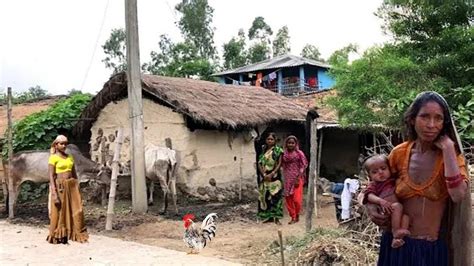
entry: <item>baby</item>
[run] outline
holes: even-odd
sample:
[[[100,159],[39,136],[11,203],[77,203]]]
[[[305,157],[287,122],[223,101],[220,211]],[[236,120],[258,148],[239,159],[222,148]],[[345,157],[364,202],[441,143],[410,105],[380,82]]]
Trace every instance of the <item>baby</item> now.
[[[375,155],[365,160],[364,167],[371,181],[364,192],[364,204],[368,202],[379,205],[382,209],[382,212],[391,215],[391,222],[393,238],[392,245],[391,243],[392,248],[396,248],[401,247],[404,243],[403,238],[411,233],[408,231],[409,221],[409,216],[403,213],[403,207],[401,203],[399,203],[395,193],[395,179],[391,178],[391,174],[387,157],[383,155]]]

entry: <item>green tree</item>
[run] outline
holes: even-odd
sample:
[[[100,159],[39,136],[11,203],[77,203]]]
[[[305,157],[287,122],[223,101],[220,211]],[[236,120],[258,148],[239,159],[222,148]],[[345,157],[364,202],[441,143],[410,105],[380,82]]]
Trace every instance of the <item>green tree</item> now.
[[[248,36],[250,40],[259,39],[259,40],[263,40],[268,42],[270,38],[273,34],[273,32],[271,28],[265,21],[263,17],[260,16],[255,18],[248,32]]]
[[[209,5],[207,0],[183,0],[175,6],[175,9],[182,15],[177,23],[186,42],[193,44],[197,50],[197,56],[206,59],[214,59],[216,55],[216,50],[214,46],[214,28],[211,26],[213,18],[214,9]]]
[[[30,98],[35,99],[44,97],[48,95],[48,94],[47,90],[41,88],[41,86],[37,85],[33,87],[30,87],[27,92]]]
[[[420,90],[435,90],[445,96],[453,111],[457,125],[465,141],[474,143],[474,127],[472,121],[474,110],[474,78],[472,64],[474,60],[474,30],[472,26],[473,16],[473,6],[462,1],[410,1],[396,5],[386,3],[379,10],[377,15],[385,20],[383,29],[394,37],[394,42],[366,52],[362,58],[349,64],[345,56],[334,56],[329,62],[334,66],[330,73],[335,77],[339,97],[332,100],[341,115],[341,121],[354,123],[363,126],[369,123],[378,123],[395,126],[396,117],[400,118],[407,105]]]
[[[259,42],[261,43],[256,43],[252,45],[249,49],[248,54],[248,59],[250,63],[256,63],[264,60],[269,59],[270,51],[269,46],[264,42]]]
[[[334,52],[331,55],[328,60],[328,63],[332,65],[339,65],[339,66],[348,64],[349,62],[349,55],[352,53],[357,53],[358,49],[357,45],[353,44],[350,44]]]
[[[37,86],[31,87],[26,91],[19,93],[13,93],[12,97],[12,101],[14,104],[18,104],[37,100],[49,95],[50,94],[46,91],[48,90],[42,89],[39,85],[35,85]],[[5,98],[6,100],[6,95]]]
[[[243,66],[247,64],[247,57],[246,44],[245,33],[243,29],[240,29],[237,37],[234,37],[228,42],[223,45],[223,49],[224,69],[231,69]]]
[[[424,90],[438,90],[438,83],[425,73],[422,67],[405,57],[401,57],[389,49],[381,48],[372,48],[365,53],[362,58],[353,62],[349,66],[344,59],[336,61],[329,73],[335,78],[338,95],[328,101],[338,110],[341,124],[347,126],[354,124],[364,127],[367,125],[382,124],[392,127],[399,126],[403,112],[416,94]]]
[[[114,74],[121,72],[126,70],[127,66],[126,57],[126,34],[124,28],[117,28],[112,30],[108,40],[102,45],[103,50],[106,56],[106,57],[101,61],[105,63],[106,68],[112,69]]]
[[[291,49],[290,39],[288,27],[287,26],[283,26],[276,34],[275,38],[273,42],[273,57],[278,56],[290,53]]]
[[[197,56],[197,48],[191,43],[185,42],[173,43],[166,35],[162,35],[159,42],[160,52],[151,52],[151,61],[143,66],[144,68],[151,73],[157,75],[178,77],[197,78],[207,80],[212,80],[211,74],[214,72],[214,65],[208,60]]]
[[[325,59],[321,58],[321,54],[319,50],[316,46],[310,44],[306,44],[303,48],[300,55],[305,58],[306,58],[318,61],[324,62],[324,60]]]
[[[271,45],[271,37],[273,34],[271,27],[266,23],[263,17],[259,16],[260,17],[256,17],[252,23],[252,25],[249,29],[248,34],[249,40],[253,42],[250,46],[248,53],[248,59],[250,63],[254,63],[268,59],[272,56]]]

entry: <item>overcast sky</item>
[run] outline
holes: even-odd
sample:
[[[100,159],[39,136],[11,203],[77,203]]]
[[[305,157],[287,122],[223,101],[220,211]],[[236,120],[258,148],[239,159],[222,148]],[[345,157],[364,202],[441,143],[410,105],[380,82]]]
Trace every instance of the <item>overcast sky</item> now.
[[[101,46],[109,37],[111,29],[125,27],[124,8],[124,0],[1,0],[0,5],[0,93],[10,86],[14,92],[21,92],[32,86],[39,85],[53,94],[62,94],[74,88],[93,93],[99,91],[110,75],[111,70],[107,69],[101,61],[104,56]],[[288,26],[291,39],[292,54],[299,55],[305,43],[315,44],[326,59],[332,52],[354,42],[364,49],[388,40],[380,28],[382,21],[373,15],[383,0],[365,0],[361,1],[347,0],[208,0],[214,11],[215,43],[221,55],[223,45],[242,28],[247,31],[256,16],[262,16],[275,32],[284,25]],[[158,42],[160,34],[168,34],[174,42],[180,40],[180,34],[175,24],[176,18],[174,7],[180,0],[138,0],[138,12],[141,63],[149,61],[149,51],[158,50]]]

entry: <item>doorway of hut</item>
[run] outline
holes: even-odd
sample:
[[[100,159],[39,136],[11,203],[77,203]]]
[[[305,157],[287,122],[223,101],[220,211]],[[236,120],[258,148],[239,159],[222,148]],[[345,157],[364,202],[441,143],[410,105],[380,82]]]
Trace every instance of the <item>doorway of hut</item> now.
[[[261,132],[257,132],[259,136],[254,140],[256,158],[255,159],[256,163],[258,163],[258,159],[260,155],[264,152],[266,138],[270,133],[274,133],[276,136],[276,144],[284,148],[284,142],[287,137],[291,135],[296,136],[299,142],[300,148],[304,153],[309,163],[309,144],[306,137],[305,124],[302,122],[298,122],[286,122],[276,123],[271,125],[267,127]],[[257,176],[259,175],[258,171],[258,167],[256,167],[256,172]],[[307,180],[305,180],[305,184],[307,184]]]

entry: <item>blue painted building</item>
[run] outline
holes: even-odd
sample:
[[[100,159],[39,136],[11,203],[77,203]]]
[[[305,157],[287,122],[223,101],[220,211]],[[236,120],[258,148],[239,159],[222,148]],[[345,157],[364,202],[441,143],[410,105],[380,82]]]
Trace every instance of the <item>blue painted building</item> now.
[[[317,61],[292,55],[286,54],[250,65],[214,74],[215,77],[218,77],[220,83],[225,84],[246,85],[259,86],[288,96],[316,92],[332,88],[335,82],[328,74],[328,70],[331,66],[327,64]]]

